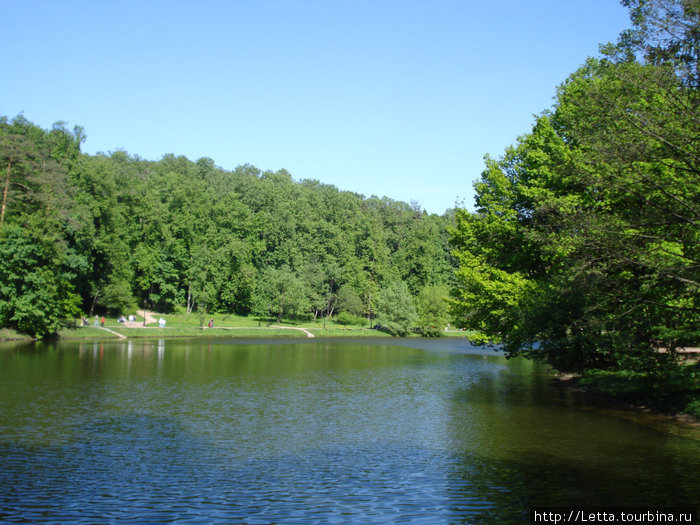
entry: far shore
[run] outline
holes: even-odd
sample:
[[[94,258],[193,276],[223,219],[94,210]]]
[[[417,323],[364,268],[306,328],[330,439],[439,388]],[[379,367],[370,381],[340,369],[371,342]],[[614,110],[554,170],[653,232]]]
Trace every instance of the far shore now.
[[[217,337],[256,338],[264,339],[275,338],[358,337],[391,338],[390,334],[377,329],[364,327],[348,327],[329,323],[324,329],[324,322],[296,324],[259,323],[259,326],[228,326],[218,323],[213,327],[166,322],[166,327],[150,324],[144,325],[142,321],[124,324],[107,321],[104,326],[95,326],[91,324],[87,326],[67,326],[61,329],[52,340],[113,340],[153,338]],[[32,341],[36,338],[10,329],[0,329],[0,342],[19,341]],[[452,338],[466,338],[470,333],[458,330],[447,330],[441,335]],[[417,333],[408,337],[422,338],[421,334]]]
[[[271,338],[358,337],[393,337],[384,331],[370,327],[370,321],[364,326],[339,324],[332,319],[301,320],[287,319],[280,321],[276,319],[252,316],[242,316],[234,314],[181,313],[165,314],[142,309],[119,317],[103,317],[99,315],[90,315],[69,321],[61,328],[53,339],[64,340],[106,340],[113,339],[202,337]],[[0,341],[8,341],[35,340],[29,335],[6,328],[0,328]],[[451,328],[449,325],[442,335],[449,337],[468,337],[469,332]],[[420,334],[416,333],[410,337],[424,337]],[[372,325],[378,321],[372,320]]]

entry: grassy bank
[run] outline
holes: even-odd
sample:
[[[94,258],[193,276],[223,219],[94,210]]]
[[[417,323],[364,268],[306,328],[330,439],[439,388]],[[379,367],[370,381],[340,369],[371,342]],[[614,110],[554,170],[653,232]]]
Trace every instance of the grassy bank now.
[[[89,326],[80,326],[79,320],[67,323],[57,334],[60,339],[116,339],[123,338],[186,337],[286,338],[331,337],[392,337],[387,333],[364,326],[349,326],[338,324],[331,320],[304,321],[284,319],[279,325],[273,320],[227,314],[202,315],[198,314],[153,314],[156,322],[143,323],[144,318],[137,314],[135,322],[126,325],[118,322],[116,318],[106,318],[104,327],[95,327],[93,319],[89,320]],[[25,340],[33,337],[10,329],[0,329],[0,340]],[[467,337],[467,332],[452,331],[442,333],[448,337]],[[165,328],[160,328],[157,322],[161,318],[165,320]],[[213,328],[208,328],[208,322],[213,319]],[[413,337],[421,337],[417,334]]]
[[[0,341],[20,340],[33,339],[26,334],[23,334],[13,329],[9,328],[0,328]]]

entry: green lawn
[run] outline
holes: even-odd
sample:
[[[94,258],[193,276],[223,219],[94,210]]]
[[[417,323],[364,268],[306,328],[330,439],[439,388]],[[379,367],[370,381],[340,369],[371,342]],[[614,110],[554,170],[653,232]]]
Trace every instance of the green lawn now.
[[[0,341],[7,340],[30,339],[32,338],[25,334],[20,333],[13,329],[9,328],[0,328]]]
[[[165,328],[160,328],[157,322],[142,326],[143,317],[136,315],[137,327],[127,327],[117,322],[117,318],[106,318],[104,329],[94,326],[94,319],[89,319],[89,326],[79,326],[79,320],[67,324],[57,333],[61,339],[117,339],[119,335],[129,338],[224,336],[240,338],[274,338],[278,337],[305,338],[310,333],[316,337],[392,337],[382,331],[370,329],[365,326],[347,326],[338,324],[330,320],[290,320],[286,319],[278,325],[275,320],[267,320],[252,316],[240,316],[233,314],[154,314],[156,320],[163,318],[166,322]],[[0,340],[15,340],[32,338],[11,329],[0,329]],[[442,333],[448,337],[468,337],[468,332],[452,331]],[[208,328],[209,319],[213,319],[214,327]]]

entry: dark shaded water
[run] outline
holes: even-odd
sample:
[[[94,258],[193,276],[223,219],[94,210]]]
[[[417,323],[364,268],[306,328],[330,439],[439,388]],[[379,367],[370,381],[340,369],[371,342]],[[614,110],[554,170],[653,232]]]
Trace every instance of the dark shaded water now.
[[[635,422],[581,405],[551,385],[544,368],[527,360],[508,360],[458,341],[287,341],[263,342],[200,339],[0,346],[0,520],[8,522],[192,522],[307,523],[311,522],[526,523],[530,505],[679,506],[700,505],[700,435],[671,425],[652,429],[643,418]]]

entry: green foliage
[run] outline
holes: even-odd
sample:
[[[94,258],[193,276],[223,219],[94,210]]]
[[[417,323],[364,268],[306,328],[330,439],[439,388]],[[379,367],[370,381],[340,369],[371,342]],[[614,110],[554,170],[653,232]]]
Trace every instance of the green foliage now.
[[[605,53],[618,60],[631,60],[638,56],[648,63],[656,65],[664,64],[672,66],[676,75],[688,86],[696,90],[700,87],[699,65],[700,47],[700,3],[696,0],[622,0],[622,4],[629,8],[633,27],[622,33],[616,45],[608,45],[603,48]]]
[[[418,316],[410,293],[406,284],[400,280],[384,288],[378,295],[376,301],[376,305],[377,317],[383,329],[393,335],[400,336],[406,336],[412,331],[418,319]]]
[[[123,280],[112,280],[103,287],[100,296],[100,304],[104,305],[110,312],[117,312],[121,313],[135,311],[137,308],[132,296],[130,282]]]
[[[56,333],[60,326],[62,319],[79,315],[79,297],[75,295],[59,263],[59,256],[54,245],[34,236],[31,232],[18,226],[5,225],[0,236],[0,321],[3,326],[15,328],[20,331],[38,337],[42,337]]]
[[[358,315],[353,314],[347,311],[343,311],[335,316],[335,321],[339,324],[349,326],[361,326],[366,325],[366,320],[362,317]]]
[[[337,306],[340,311],[358,317],[362,315],[364,311],[364,306],[360,297],[356,291],[349,285],[345,284],[339,289],[338,296]]]
[[[403,279],[415,296],[424,285],[450,281],[454,264],[449,254],[446,227],[452,218],[425,214],[414,206],[384,198],[368,198],[313,181],[295,182],[287,171],[263,172],[247,164],[228,172],[216,166],[212,159],[203,158],[193,162],[182,156],[166,155],[155,163],[121,151],[91,156],[79,153],[84,133],[79,127],[70,132],[59,122],[50,130],[42,130],[20,116],[11,121],[0,117],[0,155],[3,214],[0,226],[19,225],[49,244],[55,244],[61,274],[79,296],[82,312],[116,314],[138,307],[169,313],[183,309],[187,312],[229,313],[320,318],[343,310],[354,315],[374,315],[374,301],[383,284]]]
[[[416,302],[417,306],[419,331],[424,335],[431,337],[441,337],[449,320],[447,301],[450,293],[449,288],[445,285],[431,285],[423,288],[417,298]]]
[[[700,398],[687,404],[683,411],[697,418],[700,418]]]
[[[279,324],[284,316],[296,317],[308,310],[308,295],[303,281],[287,267],[281,269],[269,268],[263,271],[259,277],[256,298],[256,307],[254,313],[264,316],[273,315]]]
[[[697,87],[687,69],[677,67],[686,60],[672,42],[649,41],[649,27],[668,15],[685,16],[684,21],[663,19],[668,28],[692,19],[697,26],[697,8],[679,15],[676,8],[684,2],[667,0],[660,3],[674,9],[657,11],[656,3],[635,0],[638,27],[608,51],[608,60],[589,60],[559,88],[554,110],[538,118],[530,133],[524,136],[498,160],[488,159],[480,181],[475,184],[477,212],[458,211],[452,239],[459,265],[451,309],[461,325],[479,331],[484,339],[500,342],[508,354],[544,358],[562,370],[625,370],[625,383],[614,383],[612,390],[639,391],[641,380],[657,399],[669,399],[690,386],[671,350],[664,355],[658,349],[697,343],[700,288],[700,171],[697,135]]]

